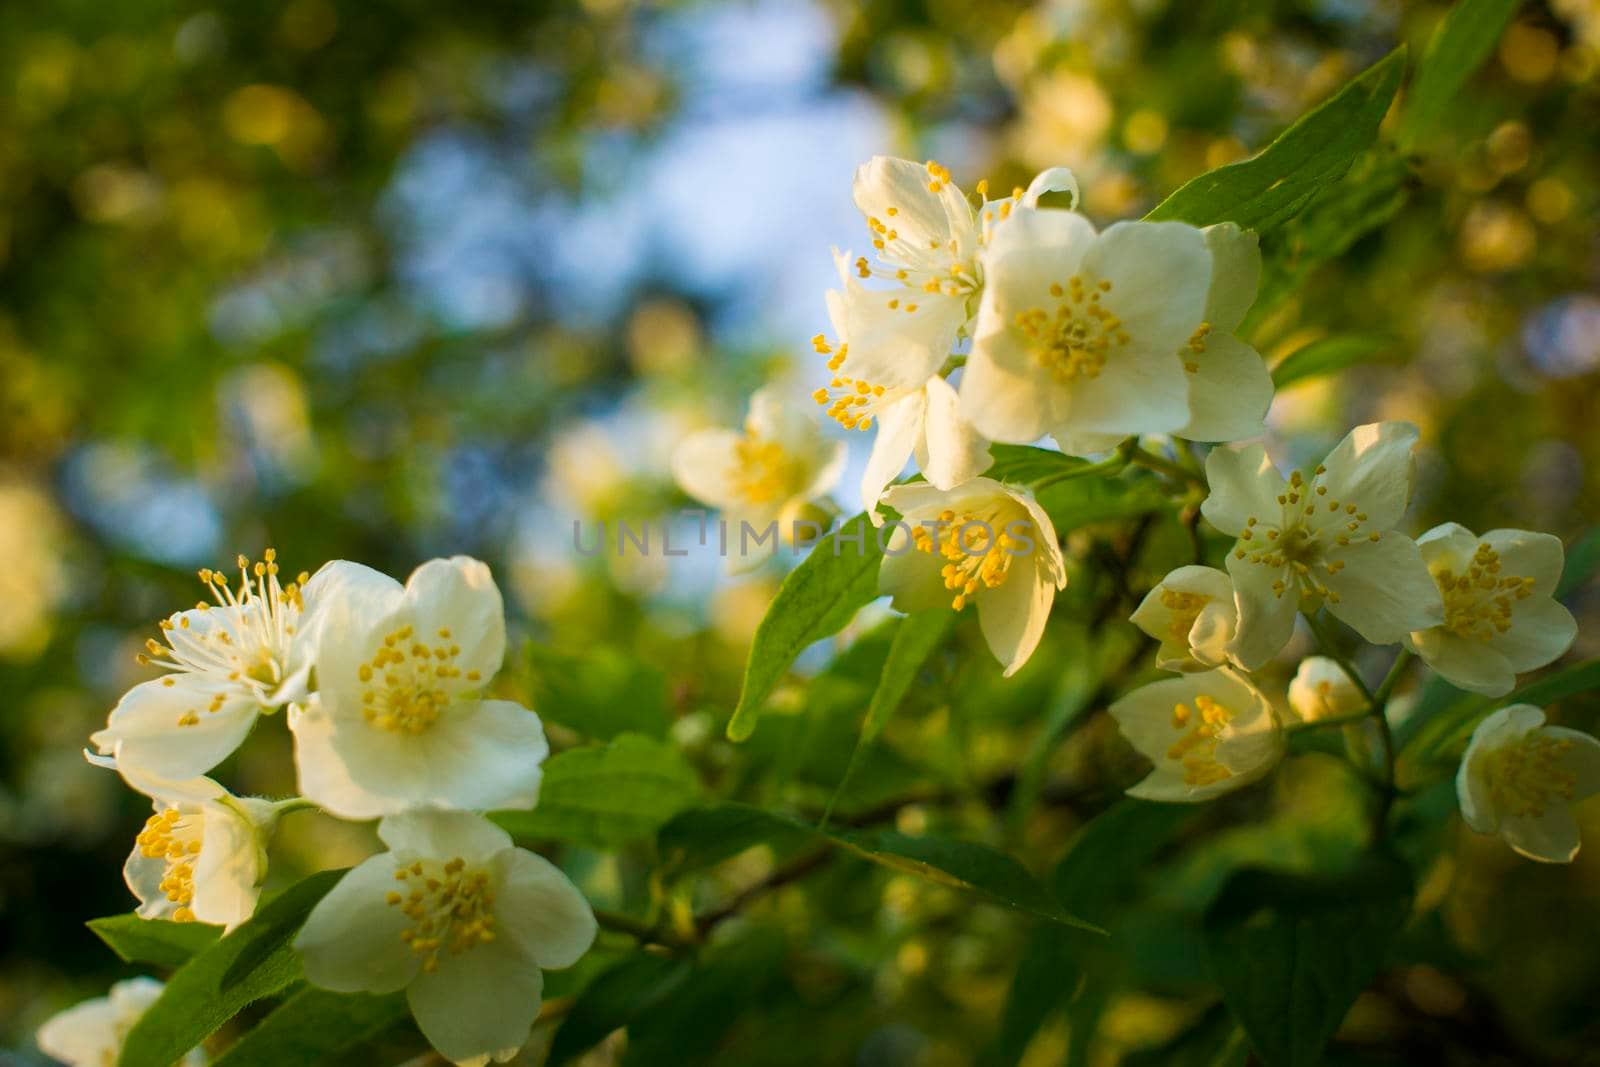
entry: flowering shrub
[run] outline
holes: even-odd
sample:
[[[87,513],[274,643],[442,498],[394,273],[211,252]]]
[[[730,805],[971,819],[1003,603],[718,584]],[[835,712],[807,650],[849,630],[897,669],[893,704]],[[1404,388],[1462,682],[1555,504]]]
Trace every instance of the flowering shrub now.
[[[1398,52],[1354,80],[1257,156],[1194,178],[1149,214],[1096,229],[1082,213],[1078,180],[1058,166],[996,200],[981,181],[969,197],[945,166],[878,156],[859,167],[853,191],[873,251],[835,254],[841,276],[814,347],[824,366],[809,409],[774,382],[753,394],[743,428],[699,430],[679,441],[670,465],[681,490],[734,525],[829,526],[847,452],[813,416],[875,436],[861,481],[864,510],[817,539],[781,586],[755,635],[737,708],[723,709],[728,739],[783,750],[786,736],[758,729],[799,656],[885,595],[889,620],[839,654],[859,672],[788,686],[791,713],[809,714],[834,682],[868,683],[853,737],[831,737],[833,783],[815,812],[714,801],[738,793],[737,770],[698,776],[680,752],[709,742],[681,723],[670,738],[596,724],[640,695],[626,683],[572,729],[604,744],[568,746],[554,758],[538,713],[503,696],[507,638],[502,595],[486,564],[463,556],[424,562],[404,582],[342,559],[285,583],[276,555],[199,575],[211,601],[167,616],[141,659],[161,672],[123,695],[86,754],[153,802],[123,870],[137,913],[96,927],[126,960],[178,966],[168,985],[135,978],[52,1019],[37,1035],[41,1050],[73,1064],[203,1062],[208,1038],[257,999],[283,999],[219,1056],[222,1063],[318,1062],[367,1055],[365,1041],[407,1017],[436,1054],[460,1065],[512,1059],[544,1021],[550,1062],[568,1062],[619,1029],[704,1017],[703,1005],[768,980],[759,939],[718,941],[722,924],[845,855],[1002,908],[1033,923],[1006,1010],[1004,1042],[1025,1044],[1051,1006],[1082,996],[1113,969],[1115,889],[1180,831],[1182,809],[1262,787],[1296,754],[1337,759],[1365,838],[1337,864],[1294,874],[1243,865],[1211,888],[1201,936],[1213,978],[1244,1039],[1220,1043],[1217,1062],[1313,1063],[1406,926],[1425,850],[1414,830],[1429,805],[1457,805],[1465,825],[1540,863],[1571,863],[1581,847],[1571,805],[1600,790],[1600,740],[1546,721],[1544,706],[1600,685],[1592,662],[1518,683],[1568,653],[1578,628],[1559,596],[1573,579],[1559,538],[1520,529],[1407,531],[1420,431],[1399,420],[1356,425],[1322,459],[1283,471],[1262,442],[1275,376],[1246,338],[1265,272],[1260,242],[1329,190],[1377,139],[1406,63]],[[943,702],[976,674],[997,664],[993,701],[1034,674],[1084,675],[1049,709],[1045,746],[1075,718],[1103,707],[1138,762],[1118,785],[1129,796],[1085,823],[1048,886],[997,842],[919,826],[917,799],[897,798],[879,737],[913,690]],[[309,810],[375,827],[385,851],[265,895],[272,838],[283,818]],[[218,779],[249,733],[287,728],[299,792],[279,800],[235,795]],[[620,912],[592,906],[587,879],[523,845],[569,844],[603,855],[654,842]],[[1048,632],[1099,610],[1069,596],[1100,567],[1118,572],[1109,611],[1128,621],[1126,650],[1083,625],[1053,643]],[[712,870],[760,845],[775,858],[763,873],[706,908]],[[1005,785],[1025,801],[1040,791],[1049,747],[1020,761]],[[593,965],[566,993],[545,1000],[546,973]],[[1123,551],[1097,556],[1085,530],[1118,529]],[[764,562],[740,537],[729,561],[740,572]],[[1140,541],[1158,525],[1170,537],[1160,554],[1142,554]],[[778,752],[773,773],[789,773],[812,752]],[[663,1047],[642,1036],[630,1057]]]

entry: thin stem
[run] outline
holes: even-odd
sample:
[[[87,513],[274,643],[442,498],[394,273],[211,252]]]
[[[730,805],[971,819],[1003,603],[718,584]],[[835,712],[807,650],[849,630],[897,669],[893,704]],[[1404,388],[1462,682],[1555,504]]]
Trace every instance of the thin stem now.
[[[1130,456],[1137,448],[1137,438],[1131,437],[1121,442],[1111,456],[1102,460],[1042,478],[1032,483],[1034,492],[1058,483],[1101,474],[1114,474],[1124,469],[1130,461]]]
[[[1197,473],[1154,453],[1135,445],[1128,454],[1132,462],[1189,483],[1206,488],[1206,480]]]
[[[1386,706],[1393,691],[1403,677],[1412,660],[1413,656],[1409,650],[1402,648],[1399,652],[1390,669],[1376,691],[1373,698],[1376,703]]]
[[[1316,639],[1323,654],[1337,663],[1349,679],[1360,691],[1367,703],[1365,714],[1370,714],[1378,705],[1372,690],[1348,658],[1339,652],[1325,621],[1318,615],[1307,613],[1303,616]]]
[[[1402,652],[1379,688],[1380,697],[1369,687],[1348,658],[1338,652],[1324,620],[1314,614],[1305,614],[1306,621],[1316,638],[1324,654],[1336,661],[1347,676],[1365,697],[1367,706],[1362,715],[1375,721],[1380,739],[1383,763],[1383,779],[1372,821],[1372,841],[1380,842],[1386,833],[1388,816],[1396,796],[1396,756],[1394,740],[1386,715],[1386,704],[1390,694],[1404,672],[1407,654]]]
[[[691,948],[691,942],[676,936],[654,924],[620,913],[596,908],[594,912],[597,923],[603,928],[628,935],[643,943],[653,943],[677,950]]]

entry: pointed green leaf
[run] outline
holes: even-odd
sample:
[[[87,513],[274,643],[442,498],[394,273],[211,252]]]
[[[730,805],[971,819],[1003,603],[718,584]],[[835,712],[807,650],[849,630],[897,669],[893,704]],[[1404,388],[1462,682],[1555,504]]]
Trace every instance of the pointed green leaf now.
[[[1275,387],[1280,389],[1303,380],[1330,375],[1359,363],[1370,362],[1384,355],[1393,345],[1392,339],[1371,335],[1344,335],[1325,338],[1310,343],[1288,355],[1273,368],[1272,376]]]
[[[683,957],[638,952],[624,958],[592,980],[577,997],[553,1039],[546,1067],[559,1067],[586,1052],[613,1032],[653,1009],[682,983],[691,971],[691,961]]]
[[[90,920],[86,925],[125,962],[176,968],[216,942],[222,936],[220,927],[198,923],[181,923],[162,920],[146,920],[131,913]]]
[[[1520,0],[1460,0],[1448,13],[1431,39],[1408,92],[1405,114],[1401,127],[1401,140],[1406,145],[1415,145],[1436,133],[1444,116],[1454,107],[1460,107],[1461,89],[1493,51],[1496,43],[1518,6]]]
[[[406,1016],[409,1011],[405,995],[342,994],[306,986],[289,998],[212,1062],[212,1067],[280,1067],[285,1064],[312,1065],[326,1062],[358,1048]]]

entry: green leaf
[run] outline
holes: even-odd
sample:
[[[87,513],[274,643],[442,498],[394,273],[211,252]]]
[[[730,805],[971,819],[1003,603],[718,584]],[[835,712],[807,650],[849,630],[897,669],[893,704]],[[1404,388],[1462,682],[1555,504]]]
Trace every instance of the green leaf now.
[[[1340,179],[1356,158],[1374,142],[1380,124],[1398,88],[1404,68],[1405,52],[1401,47],[1367,70],[1315,109],[1305,114],[1255,157],[1201,174],[1174,192],[1145,217],[1150,220],[1180,220],[1200,227],[1228,221],[1264,233],[1295,215],[1317,192]]]
[[[1409,90],[1400,132],[1401,143],[1410,146],[1426,140],[1438,131],[1442,118],[1454,107],[1460,107],[1461,91],[1468,80],[1491,54],[1498,39],[1517,8],[1519,0],[1460,0],[1450,11],[1432,37]]]
[[[579,653],[554,650],[529,643],[527,653],[532,675],[532,707],[545,719],[570,728],[587,737],[606,741],[626,731],[664,739],[670,724],[668,686],[661,671],[619,650],[600,645]]]
[[[984,476],[998,481],[1017,483],[1028,483],[1064,474],[1087,465],[1087,461],[1052,450],[1034,446],[993,444],[990,449],[993,462],[989,469],[984,472]]]
[[[700,788],[694,771],[674,747],[639,734],[622,734],[606,745],[573,749],[558,754],[545,763],[538,804],[533,810],[492,812],[491,819],[516,837],[558,841],[602,849],[616,848],[650,836],[678,812],[692,804]]]
[[[1020,1062],[1034,1036],[1050,1017],[1071,998],[1081,972],[1075,945],[1067,933],[1054,925],[1042,924],[1034,929],[1018,963],[1003,1011],[999,1034],[982,1056],[983,1067],[1012,1067]]]
[[[1049,516],[1058,536],[1091,523],[1130,518],[1161,510],[1172,504],[1167,490],[1157,478],[1142,475],[1129,478],[1086,477],[1046,486],[1036,494],[1037,501]]]
[[[249,1003],[281,991],[302,977],[301,962],[289,944],[311,910],[344,874],[343,869],[320,872],[289,888],[259,909],[255,916],[188,961],[170,979],[160,997],[130,1030],[118,1062],[121,1067],[170,1067]]]
[[[162,920],[146,920],[131,913],[90,920],[86,925],[125,962],[175,968],[180,966],[197,953],[213,945],[222,936],[220,927],[198,923],[180,923]]]
[[[1136,878],[1181,828],[1198,814],[1195,808],[1186,805],[1157,803],[1136,798],[1124,798],[1080,829],[1052,875],[1053,890],[1065,909],[1101,925],[1110,918],[1119,903],[1127,899]]]
[[[212,1062],[213,1067],[280,1067],[284,1064],[314,1065],[358,1048],[406,1016],[408,1011],[405,994],[340,994],[308,986],[300,989]]]
[[[768,998],[768,992],[780,979],[787,948],[782,936],[764,929],[706,954],[689,974],[647,1012],[638,1016],[630,1027],[628,1048],[623,1061],[624,1067],[675,1067],[679,1065],[704,1065],[710,1061],[736,1023]]]
[[[1307,379],[1329,375],[1356,364],[1375,360],[1392,348],[1393,340],[1384,337],[1371,335],[1345,335],[1325,338],[1310,343],[1287,356],[1273,368],[1272,376],[1275,387],[1279,389]]]
[[[1556,599],[1564,599],[1580,588],[1593,577],[1600,568],[1600,527],[1593,527],[1566,548],[1564,568],[1555,593]]]
[[[912,614],[903,621],[897,630],[863,722],[860,744],[868,745],[876,738],[905,697],[922,666],[939,646],[958,620],[958,614],[952,611],[936,610]]]
[[[823,538],[800,565],[787,576],[754,635],[739,702],[727,727],[727,736],[734,741],[744,741],[752,733],[765,700],[804,648],[842,629],[861,607],[878,597],[878,569],[882,554],[875,529],[863,513],[848,520],[837,530]],[[854,534],[860,534],[860,544],[855,543]],[[850,534],[841,542],[840,533]]]
[[[613,1032],[653,1009],[676,989],[691,972],[692,963],[684,957],[637,952],[624,958],[594,978],[577,997],[553,1040],[545,1067],[558,1067],[586,1052]]]
[[[1452,760],[1458,756],[1475,729],[1493,710],[1513,704],[1525,703],[1544,708],[1562,699],[1600,689],[1600,658],[1582,662],[1546,675],[1501,698],[1492,699],[1462,692],[1439,680],[1430,680],[1419,706],[1401,726],[1411,726],[1414,719],[1419,725],[1396,737],[1402,739],[1402,754],[1408,764],[1442,756]]]
[[[1063,924],[1103,932],[1097,927],[1066,913],[1033,875],[1014,858],[983,845],[931,835],[913,836],[885,830],[823,830],[789,817],[742,805],[685,813],[664,827],[658,841],[661,853],[673,869],[680,872],[708,865],[759,843],[794,842],[800,834],[820,844],[834,845],[879,865],[981,896],[1001,905]]]
[[[1268,1067],[1311,1067],[1321,1061],[1324,1048],[1354,1001],[1378,971],[1410,912],[1411,890],[1409,870],[1394,857],[1372,855],[1350,872],[1336,877],[1311,877],[1257,869],[1243,869],[1232,876],[1204,917],[1204,935],[1207,957],[1228,1005],[1244,1027],[1257,1054]]]

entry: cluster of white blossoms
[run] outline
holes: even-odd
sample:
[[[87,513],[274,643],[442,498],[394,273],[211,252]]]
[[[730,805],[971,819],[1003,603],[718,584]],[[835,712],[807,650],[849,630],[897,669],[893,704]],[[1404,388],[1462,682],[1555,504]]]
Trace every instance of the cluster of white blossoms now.
[[[239,580],[209,569],[199,573],[213,599],[169,617],[140,660],[163,669],[160,677],[131,688],[92,739],[91,762],[112,768],[154,804],[123,871],[143,917],[236,926],[252,916],[267,872],[267,846],[281,814],[310,806],[350,821],[381,818],[378,834],[391,849],[350,871],[313,911],[295,942],[310,982],[331,990],[389,992],[404,988],[419,1027],[441,1054],[463,1065],[508,1058],[526,1041],[540,1005],[541,969],[568,967],[586,951],[597,933],[593,913],[579,890],[551,863],[519,848],[482,811],[535,806],[548,747],[538,716],[522,705],[484,695],[505,656],[503,599],[486,565],[466,557],[433,560],[418,568],[404,584],[362,565],[338,560],[284,585],[271,550],[258,563],[239,558]],[[237,749],[259,719],[281,712],[292,735],[299,796],[277,801],[236,796],[205,775]],[[98,1049],[115,1049],[160,986],[147,982],[67,1011],[40,1031],[40,1047],[70,1063],[102,1063]]]
[[[1262,266],[1255,235],[1228,223],[1202,229],[1179,222],[1118,222],[1099,232],[1077,209],[1078,187],[1070,172],[1055,167],[1002,199],[991,200],[983,182],[969,198],[940,164],[879,157],[858,168],[853,189],[873,249],[860,257],[835,252],[842,286],[826,295],[832,333],[812,338],[830,376],[813,399],[845,429],[877,432],[860,489],[868,515],[881,527],[888,508],[899,515],[884,548],[879,585],[901,612],[974,608],[988,646],[1009,676],[1032,656],[1067,573],[1054,527],[1027,487],[987,478],[991,442],[1027,444],[1048,436],[1066,453],[1080,456],[1132,448],[1148,433],[1217,444],[1194,478],[1210,487],[1200,512],[1215,530],[1236,539],[1222,570],[1198,565],[1173,570],[1141,602],[1131,620],[1158,642],[1157,665],[1180,676],[1133,691],[1110,708],[1124,733],[1155,767],[1131,792],[1155,799],[1196,802],[1265,776],[1286,751],[1286,726],[1358,718],[1382,709],[1345,664],[1320,656],[1302,662],[1282,713],[1251,678],[1287,647],[1298,615],[1331,614],[1372,644],[1401,645],[1454,685],[1495,698],[1511,691],[1517,674],[1551,663],[1572,644],[1576,625],[1552,594],[1563,563],[1561,542],[1550,535],[1500,529],[1482,537],[1449,523],[1414,539],[1399,529],[1411,495],[1415,428],[1397,421],[1360,426],[1310,471],[1278,472],[1261,444],[1228,445],[1261,436],[1274,387],[1264,360],[1235,334],[1255,299]],[[737,518],[791,516],[832,489],[843,466],[841,449],[768,387],[755,395],[744,433],[705,430],[682,443],[673,466],[688,494]],[[1556,779],[1548,798],[1575,798],[1587,788],[1582,775]],[[891,486],[914,458],[920,480]],[[1517,847],[1553,860],[1561,850]],[[1468,815],[1478,829],[1499,823]]]

